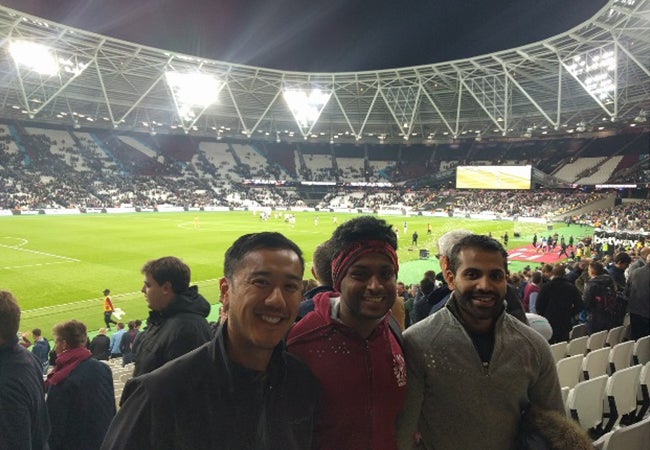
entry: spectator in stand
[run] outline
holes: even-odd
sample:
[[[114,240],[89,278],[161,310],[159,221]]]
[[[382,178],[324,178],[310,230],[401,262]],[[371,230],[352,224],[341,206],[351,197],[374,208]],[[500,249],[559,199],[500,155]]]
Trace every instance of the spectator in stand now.
[[[319,285],[306,292],[300,305],[298,315],[296,320],[298,321],[314,308],[313,298],[319,293],[332,291],[331,261],[332,257],[328,241],[325,241],[317,246],[314,251],[312,258],[312,264],[311,273]]]
[[[110,355],[111,359],[121,357],[122,355],[120,348],[120,342],[121,338],[125,331],[124,328],[124,323],[120,322],[116,325],[117,331],[111,336],[110,343],[110,350],[111,354]]]
[[[214,449],[305,450],[311,448],[315,412],[319,392],[317,382],[304,364],[286,351],[282,341],[295,319],[300,301],[304,262],[301,251],[294,243],[278,233],[264,232],[241,236],[227,251],[224,263],[224,276],[219,282],[220,294],[229,318],[218,329],[210,342],[148,374],[129,380],[125,386],[122,405],[103,444],[102,449]]]
[[[100,328],[98,333],[91,341],[89,347],[93,357],[99,360],[108,361],[110,354],[110,339],[106,335],[106,328]]]
[[[582,309],[582,299],[581,294],[575,285],[565,278],[565,268],[563,264],[557,264],[552,268],[551,279],[541,285],[536,303],[536,313],[546,318],[549,322],[553,330],[553,336],[549,341],[551,344],[569,340],[569,333],[572,326],[577,320],[578,315]]]
[[[47,392],[47,404],[52,430],[49,440],[50,450],[82,450],[99,448],[116,410],[112,374],[111,369],[105,364],[93,358],[91,352],[86,348],[87,330],[84,324],[74,319],[57,325],[53,329],[57,359],[53,370],[48,374],[45,384]]]
[[[152,371],[169,361],[194,349],[210,340],[210,329],[206,318],[210,311],[210,304],[198,291],[198,286],[190,286],[190,268],[178,258],[169,256],[146,262],[141,271],[144,276],[142,291],[151,310],[147,322],[147,326],[138,341],[135,362],[134,376],[138,376]]]
[[[632,271],[626,284],[625,293],[628,299],[628,308],[630,316],[630,330],[632,339],[636,340],[644,336],[650,335],[650,252],[647,252],[646,261],[645,265]]]
[[[409,328],[405,333],[404,345],[408,367],[408,397],[398,420],[400,449],[433,448],[440,450],[475,449],[496,450],[514,449],[522,411],[530,405],[565,415],[556,368],[547,342],[540,334],[505,312],[505,301],[507,286],[507,252],[499,242],[486,236],[470,235],[461,239],[451,250],[447,274],[452,296],[442,310]]]
[[[21,310],[15,298],[9,291],[0,291],[0,448],[9,450],[20,449],[31,450],[48,449],[47,443],[50,432],[50,425],[46,407],[43,386],[43,366],[34,355],[19,344],[18,334]]]
[[[139,332],[135,326],[135,321],[128,321],[128,330],[124,332],[120,340],[120,347],[119,349],[122,355],[122,365],[123,367],[128,364],[134,362],[135,358],[136,350],[134,349],[136,340],[139,336]]]
[[[443,306],[451,291],[447,286],[446,276],[445,272],[448,267],[448,257],[453,245],[465,236],[472,234],[470,230],[459,229],[452,230],[440,236],[437,242],[437,257],[441,268],[440,273],[442,275],[443,285],[436,289],[429,295],[414,302],[413,315],[414,313],[414,323],[423,319]]]
[[[37,358],[41,363],[43,367],[43,375],[45,375],[49,368],[49,353],[51,349],[49,343],[46,339],[42,337],[41,329],[36,328],[32,330],[33,341],[32,352]]]
[[[524,294],[522,302],[523,307],[525,312],[537,314],[536,303],[541,284],[542,284],[542,273],[536,270],[532,273],[530,281],[526,285],[524,289]]]
[[[622,291],[625,289],[626,281],[625,272],[628,267],[632,262],[632,260],[629,254],[625,252],[618,252],[613,258],[612,262],[606,266],[606,270],[607,272],[615,282],[617,291]]]
[[[350,220],[337,227],[329,241],[334,255],[331,266],[334,292],[324,292],[314,297],[315,308],[291,329],[287,341],[289,351],[304,360],[320,382],[322,390],[321,400],[322,412],[316,424],[313,448],[369,450],[397,449],[395,424],[397,415],[402,406],[406,388],[405,367],[400,343],[401,333],[388,314],[396,299],[398,266],[396,251],[398,238],[389,224],[372,216],[362,216]]]
[[[584,308],[587,314],[586,329],[588,335],[599,331],[612,329],[610,328],[620,325],[614,316],[611,309],[616,301],[616,286],[614,281],[608,273],[606,272],[602,263],[598,261],[592,261],[589,266],[588,270],[590,278],[586,284],[582,297]]]

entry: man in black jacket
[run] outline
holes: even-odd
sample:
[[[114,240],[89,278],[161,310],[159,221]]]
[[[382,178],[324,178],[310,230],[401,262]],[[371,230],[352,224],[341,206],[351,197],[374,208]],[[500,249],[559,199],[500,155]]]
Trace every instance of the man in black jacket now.
[[[582,303],[581,294],[577,287],[565,277],[565,266],[562,264],[556,264],[552,269],[550,280],[542,284],[536,302],[536,309],[537,313],[545,317],[549,322],[553,330],[553,334],[549,342],[552,344],[557,342],[568,341],[571,328],[577,316],[582,308]]]
[[[135,359],[134,376],[138,376],[152,371],[207,342],[210,338],[210,329],[206,319],[210,311],[210,306],[206,299],[198,293],[198,286],[190,286],[190,268],[178,258],[169,256],[147,262],[141,270],[144,277],[142,291],[151,310],[147,322],[147,326],[139,339]]]
[[[282,339],[294,321],[300,304],[304,263],[301,250],[292,242],[279,233],[263,232],[241,236],[225,254],[224,277],[220,281],[220,291],[224,308],[229,316],[224,324],[219,326],[212,341],[150,373],[130,380],[125,387],[122,405],[102,445],[102,449],[210,449],[214,448],[271,450],[276,449],[311,449],[315,407],[320,394],[317,381],[302,362],[286,352]]]
[[[50,432],[50,424],[45,401],[41,364],[34,355],[18,343],[17,333],[20,319],[20,309],[15,298],[10,292],[0,290],[0,449],[47,449]]]

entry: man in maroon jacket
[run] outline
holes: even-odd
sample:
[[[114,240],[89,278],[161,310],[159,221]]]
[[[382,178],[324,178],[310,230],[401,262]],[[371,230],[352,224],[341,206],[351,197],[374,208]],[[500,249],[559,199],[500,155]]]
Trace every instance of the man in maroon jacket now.
[[[314,309],[291,329],[288,339],[288,350],[303,359],[320,382],[322,390],[321,403],[322,413],[315,430],[314,448],[338,450],[393,450],[397,448],[396,433],[396,417],[404,402],[406,387],[405,365],[400,342],[401,337],[391,324],[388,313],[396,298],[398,265],[396,253],[397,239],[392,227],[384,221],[370,216],[363,216],[344,223],[335,230],[328,244],[332,246],[332,275],[334,291],[318,294],[314,299]]]

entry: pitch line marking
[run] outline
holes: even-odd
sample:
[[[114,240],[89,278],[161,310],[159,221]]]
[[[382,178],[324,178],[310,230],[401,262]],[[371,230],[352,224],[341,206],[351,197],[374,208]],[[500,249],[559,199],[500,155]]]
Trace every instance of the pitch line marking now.
[[[42,263],[38,263],[25,265],[0,267],[0,269],[5,270],[11,270],[18,269],[31,268],[45,266],[71,263],[76,262],[78,261],[57,261],[59,262]]]
[[[45,306],[43,307],[25,310],[21,311],[26,314],[29,313],[36,313],[42,311],[47,311],[53,309],[57,309],[63,307],[70,306],[79,305],[87,303],[96,302],[100,303],[104,300],[101,298],[94,298],[90,299],[83,300],[61,304]],[[140,290],[131,292],[113,295],[111,299],[119,299],[119,298],[135,296],[142,293]],[[199,281],[192,284],[201,285],[217,281],[221,278],[216,278]]]
[[[66,260],[72,262],[80,262],[81,260],[74,258],[58,255],[40,251],[21,248],[17,246],[13,246],[2,244],[0,244],[0,247],[30,253],[36,254],[42,256],[47,256]],[[23,243],[19,244],[22,246],[25,245],[29,242],[22,238]]]

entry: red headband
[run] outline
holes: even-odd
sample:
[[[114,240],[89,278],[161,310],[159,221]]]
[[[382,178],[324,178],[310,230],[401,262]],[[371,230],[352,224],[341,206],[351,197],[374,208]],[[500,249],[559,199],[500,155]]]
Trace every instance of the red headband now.
[[[399,268],[397,255],[394,248],[384,241],[369,240],[354,242],[345,247],[336,255],[331,264],[332,272],[333,286],[336,292],[340,291],[341,282],[351,265],[363,256],[369,253],[380,253],[386,255],[391,261],[397,274]]]

